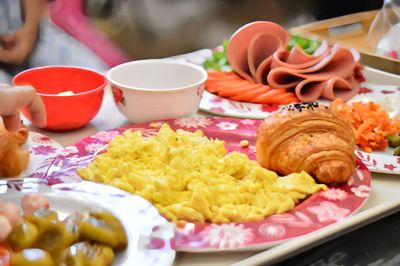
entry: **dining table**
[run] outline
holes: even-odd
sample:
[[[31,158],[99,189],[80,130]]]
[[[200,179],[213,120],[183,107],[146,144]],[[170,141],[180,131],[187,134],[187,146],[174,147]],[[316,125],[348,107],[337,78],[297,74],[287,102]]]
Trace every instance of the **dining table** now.
[[[367,245],[369,241],[376,243],[377,234],[373,232],[364,232],[364,243],[357,243],[357,229],[373,222],[373,226],[382,221],[381,228],[385,233],[378,237],[382,244],[388,239],[394,240],[391,236],[391,230],[396,227],[399,232],[400,216],[397,212],[400,208],[400,175],[372,172],[371,189],[370,195],[358,212],[346,218],[323,229],[293,239],[266,250],[220,251],[204,253],[177,252],[174,265],[186,265],[190,266],[205,265],[265,265],[279,263],[283,265],[342,265],[340,264],[329,264],[329,260],[335,262],[335,258],[351,258],[354,263],[350,265],[356,265],[357,258],[361,261],[366,256],[364,251],[354,251],[351,245],[347,245],[347,251],[344,244],[337,245],[345,240],[357,246]],[[71,145],[86,137],[94,134],[99,131],[122,127],[130,124],[126,117],[120,113],[114,101],[110,86],[106,86],[102,105],[96,116],[84,127],[71,131],[59,132],[40,129],[30,124],[28,120],[24,119],[25,123],[31,131],[40,133],[49,137],[64,147]],[[383,75],[378,71],[372,71],[367,74],[368,81],[376,84],[399,85],[399,77],[395,75]],[[389,248],[383,250],[379,258],[375,260],[385,261],[385,255],[390,256],[394,252]],[[196,115],[201,116],[208,116],[212,115],[200,109]],[[399,255],[400,247],[396,251]],[[314,264],[322,261],[322,264]],[[380,264],[368,264],[372,265],[382,265]],[[379,232],[375,227],[374,231]]]

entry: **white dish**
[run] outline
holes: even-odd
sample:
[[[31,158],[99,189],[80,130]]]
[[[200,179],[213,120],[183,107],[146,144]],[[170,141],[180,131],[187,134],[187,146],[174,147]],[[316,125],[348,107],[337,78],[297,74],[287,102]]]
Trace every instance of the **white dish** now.
[[[139,60],[126,63],[116,66],[109,71],[107,76],[111,86],[115,103],[120,111],[127,117],[130,122],[135,123],[143,122],[160,119],[182,117],[192,115],[197,112],[204,88],[204,84],[207,78],[207,72],[201,67],[190,63],[162,60],[164,59],[153,59],[151,60]]]
[[[20,204],[22,198],[25,193],[35,191],[41,191],[49,201],[51,209],[57,211],[61,219],[73,212],[85,209],[101,208],[110,211],[119,218],[126,230],[128,237],[128,246],[126,250],[118,253],[113,265],[147,265],[151,266],[155,265],[166,266],[172,265],[175,257],[175,251],[173,250],[174,226],[166,221],[151,204],[142,198],[111,187],[106,186],[89,182],[83,182],[64,184],[59,184],[50,187],[28,178],[23,180],[15,180],[4,182],[0,185],[0,198]]]

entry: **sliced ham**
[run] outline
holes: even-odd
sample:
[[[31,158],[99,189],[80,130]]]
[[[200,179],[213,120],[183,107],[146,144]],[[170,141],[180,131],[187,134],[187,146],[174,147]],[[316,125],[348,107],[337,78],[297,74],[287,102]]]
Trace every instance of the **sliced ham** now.
[[[359,72],[359,52],[336,46],[330,48],[325,40],[312,55],[306,54],[301,47],[296,46],[290,51],[286,50],[290,36],[288,32],[275,23],[259,21],[245,25],[234,33],[229,41],[227,50],[228,60],[235,72],[243,78],[253,83],[268,85],[274,90],[282,90],[294,91],[297,97],[302,101],[314,101],[321,97],[331,100],[338,98],[348,100],[358,92],[360,85],[354,78],[354,74]],[[246,95],[245,99],[250,95],[256,95],[256,90]],[[243,99],[236,95],[237,100]],[[265,101],[266,93],[262,99]]]
[[[262,64],[261,69],[269,68],[273,58],[273,55],[277,49],[279,49],[282,45],[282,40],[277,35],[270,33],[262,33],[255,36],[251,40],[249,44],[247,55],[247,59],[252,79],[254,81],[257,83],[262,83],[262,77],[264,73],[258,73],[257,71]]]
[[[279,37],[281,41],[282,45],[287,45],[290,37],[288,33],[284,28],[277,24],[272,22],[264,21],[256,21],[248,24],[238,29],[232,36],[229,41],[227,49],[227,54],[228,60],[233,69],[242,77],[247,80],[254,82],[250,69],[248,62],[248,53],[249,45],[252,39],[256,36],[261,33],[269,33]]]
[[[285,67],[293,69],[302,69],[311,67],[318,63],[325,57],[330,54],[330,50],[325,50],[325,52],[318,56],[310,55],[306,54],[301,47],[295,45],[291,51],[286,51],[288,50],[282,48],[276,51],[273,56],[273,61],[271,65],[271,68],[281,67]]]
[[[299,100],[303,102],[311,102],[315,101],[321,97],[332,101],[337,98],[340,98],[346,101],[350,99],[358,93],[360,87],[353,77],[345,79],[338,77],[333,77],[325,80],[309,78],[311,79],[306,79],[299,83],[295,88],[295,93]]]

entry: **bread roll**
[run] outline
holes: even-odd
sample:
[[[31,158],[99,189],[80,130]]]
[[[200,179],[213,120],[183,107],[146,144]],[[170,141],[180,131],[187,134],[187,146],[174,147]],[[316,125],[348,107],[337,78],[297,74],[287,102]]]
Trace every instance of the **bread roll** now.
[[[24,145],[28,137],[28,131],[25,126],[21,127],[16,133],[12,133],[5,129],[4,125],[0,122],[0,177],[14,177],[19,175],[27,168],[29,160],[29,153],[28,149]]]
[[[347,181],[354,171],[356,166],[355,147],[355,140],[353,131],[350,125],[343,119],[333,111],[326,106],[316,103],[302,103],[289,105],[266,119],[260,126],[257,133],[256,144],[256,154],[258,162],[264,167],[277,172],[282,175],[286,175],[296,172],[305,171],[321,182],[324,183],[338,183]]]

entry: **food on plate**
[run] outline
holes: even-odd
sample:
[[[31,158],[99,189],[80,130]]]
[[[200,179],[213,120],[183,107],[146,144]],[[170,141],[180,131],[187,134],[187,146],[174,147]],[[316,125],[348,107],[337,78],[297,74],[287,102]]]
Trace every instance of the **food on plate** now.
[[[68,249],[66,251],[63,255],[63,263],[66,265],[100,265],[98,266],[107,265],[111,265],[114,260],[114,254],[113,250],[109,247],[104,245],[96,244],[92,244],[88,242],[80,242],[82,243],[77,243],[73,245]]]
[[[5,247],[1,245],[0,246],[0,265],[5,266],[9,266],[10,264],[9,265],[10,259],[10,254],[9,250]]]
[[[20,207],[17,204],[10,202],[5,201],[0,199],[0,215],[5,216],[8,220],[12,226],[14,226],[22,222],[22,219]]]
[[[270,85],[256,84],[244,79],[243,79],[233,72],[226,72],[208,71],[208,78],[205,85],[208,91],[222,97],[228,98],[232,100],[254,103],[269,104],[287,104],[299,101],[294,92],[287,91],[286,89],[272,89]]]
[[[9,221],[6,216],[0,215],[0,229],[1,227],[0,234],[0,243],[6,239],[8,235],[11,231],[12,230],[12,226],[10,222]]]
[[[354,172],[356,165],[356,158],[354,154],[355,146],[354,135],[351,126],[342,118],[326,106],[316,103],[302,103],[289,105],[265,119],[258,129],[256,140],[256,153],[258,162],[263,166],[284,175],[302,171],[309,173],[322,183],[338,183],[347,181]]]
[[[27,168],[29,160],[29,150],[23,145],[26,143],[28,136],[28,131],[26,127],[22,126],[18,131],[14,133],[7,130],[1,122],[0,125],[0,177],[14,177],[19,175]]]
[[[237,152],[227,153],[224,141],[206,138],[202,131],[190,132],[179,129],[174,131],[167,125],[163,124],[156,136],[144,137],[140,130],[135,131],[127,130],[121,135],[110,141],[106,152],[98,155],[93,161],[84,167],[77,170],[78,174],[88,180],[108,184],[139,195],[153,203],[163,215],[172,221],[179,224],[189,222],[242,222],[262,219],[271,214],[280,213],[290,210],[299,202],[315,192],[326,189],[325,185],[317,184],[311,176],[304,172],[295,173],[284,177],[278,177],[276,173],[263,168],[255,161],[250,159],[244,154]]]
[[[400,135],[389,135],[391,136],[387,136],[388,142],[389,146],[395,148],[400,146]]]
[[[11,262],[11,265],[19,266],[40,265],[97,265],[101,266],[112,265],[114,258],[114,253],[122,250],[126,248],[128,243],[127,235],[123,226],[119,220],[110,212],[98,209],[90,210],[82,210],[69,214],[65,219],[61,219],[56,211],[49,209],[49,205],[47,199],[39,193],[25,194],[22,201],[25,205],[22,222],[12,226],[6,216],[0,215],[0,225],[2,229],[0,236],[0,245],[9,251],[10,256],[5,263]],[[32,200],[40,204],[27,205],[27,200]]]
[[[47,199],[40,193],[28,193],[23,199],[21,203],[24,214],[32,214],[35,210],[43,208],[46,209],[50,208],[49,207],[49,203]]]
[[[400,147],[396,147],[393,152],[393,155],[396,156],[400,156]]]
[[[11,260],[11,265],[14,266],[55,266],[57,265],[52,257],[47,251],[40,249],[33,248],[31,249],[25,249],[19,252],[16,252],[12,255]]]
[[[390,118],[388,112],[385,110],[378,104],[372,101],[364,102],[345,103],[341,99],[337,99],[330,104],[330,107],[350,123],[355,133],[356,144],[363,150],[367,152],[370,152],[374,150],[383,150],[388,147],[389,143],[387,137],[390,136],[399,134],[400,130],[400,118],[394,119]]]
[[[220,76],[223,80],[206,84],[206,89],[217,95],[234,100],[256,103],[265,103],[266,98],[273,98],[269,101],[275,103],[274,94],[266,95],[269,90],[277,90],[279,95],[286,93],[294,94],[296,98],[291,102],[315,101],[320,98],[331,100],[338,98],[348,100],[358,93],[360,86],[358,78],[361,74],[361,66],[358,61],[360,57],[358,52],[336,45],[332,47],[328,46],[327,42],[302,38],[298,36],[290,36],[288,32],[278,24],[266,21],[257,21],[243,26],[234,33],[222,50],[214,52],[212,59],[205,61],[204,66],[209,69],[214,69],[208,72],[213,76],[212,72],[230,71],[225,65],[229,65],[234,72],[228,77]],[[262,101],[256,98],[265,95]],[[240,84],[239,79],[248,81]],[[239,97],[244,93],[247,97]],[[240,91],[237,87],[241,87]]]

